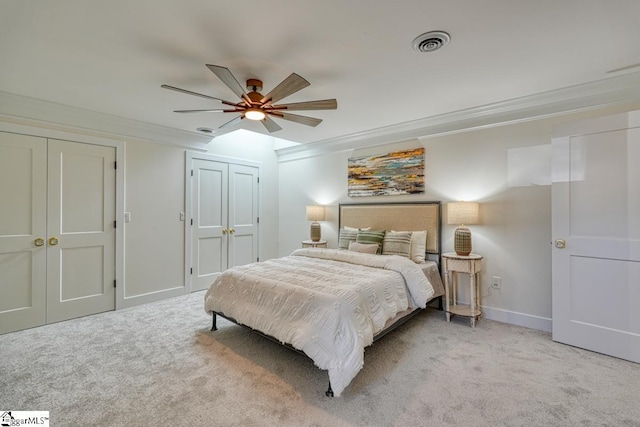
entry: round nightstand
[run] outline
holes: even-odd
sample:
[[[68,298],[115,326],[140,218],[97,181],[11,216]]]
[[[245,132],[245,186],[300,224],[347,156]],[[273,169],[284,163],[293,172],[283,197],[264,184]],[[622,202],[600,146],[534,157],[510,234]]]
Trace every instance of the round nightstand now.
[[[327,241],[325,240],[314,241],[310,240],[303,240],[302,243],[302,247],[305,248],[327,248]]]

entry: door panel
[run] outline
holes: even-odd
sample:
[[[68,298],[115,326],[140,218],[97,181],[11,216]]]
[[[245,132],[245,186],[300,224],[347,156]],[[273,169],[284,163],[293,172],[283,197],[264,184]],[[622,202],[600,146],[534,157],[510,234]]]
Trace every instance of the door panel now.
[[[640,315],[635,306],[640,297],[640,166],[637,161],[640,156],[640,129],[603,131],[598,133],[553,139],[554,181],[552,189],[553,207],[553,238],[566,240],[566,248],[554,247],[553,254],[553,339],[565,343],[640,363]]]
[[[192,213],[193,217],[192,236],[192,291],[207,289],[215,279],[227,267],[227,224],[228,216],[226,205],[228,194],[228,164],[200,159],[194,159],[192,166],[194,173],[192,184]]]
[[[229,244],[229,267],[242,265],[257,261],[258,257],[258,168],[249,166],[229,164],[229,225],[233,232],[230,237]]]
[[[45,324],[46,284],[46,246],[36,246],[35,239],[46,239],[46,163],[47,141],[43,138],[0,132],[0,334]]]
[[[115,272],[115,148],[55,140],[49,140],[48,156],[49,160],[48,179],[49,211],[47,228],[49,236],[47,252],[48,263],[47,276],[47,323],[54,322],[115,309],[115,290],[114,286]]]

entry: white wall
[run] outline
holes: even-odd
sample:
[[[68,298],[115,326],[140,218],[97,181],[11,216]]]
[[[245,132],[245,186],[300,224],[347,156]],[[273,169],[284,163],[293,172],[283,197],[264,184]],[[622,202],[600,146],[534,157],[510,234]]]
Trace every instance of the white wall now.
[[[173,146],[141,142],[130,142],[126,144],[125,165],[125,211],[131,213],[131,222],[124,224],[125,232],[124,298],[128,305],[135,304],[135,299],[146,295],[145,300],[158,298],[160,292],[180,288],[172,294],[183,292],[184,286],[184,222],[180,221],[180,212],[184,212],[184,149]]]
[[[612,110],[602,110],[460,133],[447,136],[425,138],[355,151],[347,151],[282,162],[280,166],[280,201],[283,207],[280,217],[280,255],[285,255],[300,246],[300,241],[308,237],[309,222],[305,220],[304,205],[318,203],[328,205],[328,219],[322,224],[322,234],[330,247],[337,247],[337,203],[345,203],[438,200],[443,201],[443,252],[452,251],[455,226],[446,225],[446,202],[461,200],[481,202],[481,224],[470,226],[473,234],[473,251],[485,256],[481,278],[485,318],[551,331],[551,239],[550,143],[553,126],[591,116],[609,114]],[[347,161],[349,157],[390,152],[423,145],[426,150],[425,168],[426,186],[424,195],[351,198],[347,196]],[[489,289],[492,275],[502,277],[501,290]],[[526,171],[522,175],[523,163],[516,161],[530,155]]]
[[[125,211],[131,212],[131,222],[125,224],[125,298],[128,306],[185,293],[184,281],[185,267],[184,262],[185,222],[180,220],[180,212],[185,212],[185,148],[160,144],[139,142],[128,142],[126,148]],[[265,259],[277,257],[278,218],[278,168],[277,157],[273,149],[273,138],[244,131],[238,131],[213,139],[208,148],[208,153],[232,158],[256,161],[261,163],[260,192],[260,258]]]

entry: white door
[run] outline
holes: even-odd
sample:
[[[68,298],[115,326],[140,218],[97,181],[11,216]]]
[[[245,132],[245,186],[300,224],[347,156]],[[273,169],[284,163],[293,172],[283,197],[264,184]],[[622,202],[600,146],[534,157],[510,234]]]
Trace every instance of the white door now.
[[[0,334],[12,331],[43,325],[46,320],[45,306],[46,302],[46,220],[47,140],[43,138],[0,132]]]
[[[229,240],[229,267],[247,264],[258,261],[258,168],[249,166],[229,164],[229,227],[230,231]]]
[[[227,268],[228,260],[227,248],[228,234],[228,210],[227,206],[228,194],[228,164],[200,159],[194,159],[192,165],[193,174],[192,183],[192,236],[191,265],[192,271],[191,278],[192,291],[207,289],[219,274]]]
[[[116,148],[55,140],[49,140],[48,155],[48,195],[47,304],[47,323],[59,321],[115,309],[115,189],[116,179],[115,168]]]
[[[552,214],[554,246],[552,258],[553,270],[553,340],[640,363],[640,311],[638,307],[640,300],[640,128],[625,129],[627,120],[623,117],[621,127],[619,117],[612,126],[582,134],[553,139],[553,156]]]
[[[230,267],[258,261],[258,227],[259,197],[258,192],[259,166],[254,166],[251,162],[239,161],[222,157],[187,152],[187,163],[191,172],[190,187],[187,191],[190,200],[187,200],[191,218],[187,225],[190,238],[190,251],[186,253],[187,274],[190,279],[191,291],[207,289],[223,271]]]

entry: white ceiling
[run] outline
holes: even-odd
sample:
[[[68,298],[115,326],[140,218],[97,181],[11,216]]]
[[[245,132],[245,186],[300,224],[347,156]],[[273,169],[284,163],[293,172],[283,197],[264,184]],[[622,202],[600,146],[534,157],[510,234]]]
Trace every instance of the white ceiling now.
[[[339,110],[298,112],[325,120],[316,128],[279,120],[283,129],[273,136],[302,143],[330,140],[385,127],[640,71],[640,0],[397,0],[393,1],[353,0],[120,0],[98,1],[76,0],[1,0],[0,5],[0,91],[190,132],[199,127],[215,128],[233,117],[228,114],[175,114],[174,109],[220,108],[217,102],[160,89],[162,83],[234,101],[236,96],[204,66],[208,63],[228,67],[242,84],[248,77],[264,80],[264,94],[294,71],[312,84],[281,102],[337,98]],[[444,49],[431,53],[416,53],[410,44],[415,37],[432,29],[449,32],[452,41]],[[261,124],[244,121],[239,127],[266,133]]]

